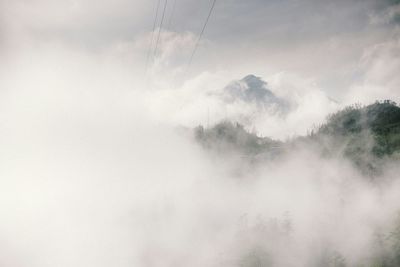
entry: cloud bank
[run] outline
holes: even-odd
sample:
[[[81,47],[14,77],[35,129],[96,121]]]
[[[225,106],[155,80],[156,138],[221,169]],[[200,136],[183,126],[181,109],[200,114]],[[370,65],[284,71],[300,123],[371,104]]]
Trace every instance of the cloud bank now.
[[[396,224],[399,200],[398,167],[390,167],[377,185],[368,181],[343,158],[323,159],[311,149],[296,149],[281,161],[253,167],[242,159],[211,156],[193,141],[187,131],[176,128],[213,124],[225,119],[248,121],[247,127],[267,136],[282,139],[305,133],[325,120],[326,116],[347,104],[388,98],[399,101],[397,3],[390,1],[337,1],[334,6],[326,1],[227,1],[220,3],[191,68],[186,70],[187,57],[192,50],[207,4],[193,1],[179,1],[170,29],[162,31],[160,46],[146,73],[144,66],[151,36],[152,8],[148,1],[118,1],[111,3],[92,1],[11,1],[1,0],[0,53],[0,211],[0,265],[11,266],[322,266],[344,261],[349,266],[369,262],[382,251],[376,248],[378,237],[387,235]],[[225,87],[249,74],[259,76],[275,96],[286,101],[291,108],[284,116],[261,109],[254,102],[227,101],[222,97]]]

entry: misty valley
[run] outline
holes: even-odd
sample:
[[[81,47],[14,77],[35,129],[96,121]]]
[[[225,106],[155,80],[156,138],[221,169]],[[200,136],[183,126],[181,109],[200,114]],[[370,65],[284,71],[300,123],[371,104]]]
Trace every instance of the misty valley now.
[[[400,267],[400,0],[50,0],[0,0],[0,267]]]
[[[337,195],[324,195],[314,201],[324,201],[333,197],[330,201],[337,202],[335,206],[326,206],[326,213],[332,216],[327,218],[332,224],[326,231],[343,231],[341,224],[355,214],[346,214],[346,205],[354,200],[354,193],[366,193],[351,190],[350,186],[360,182],[370,190],[368,194],[376,194],[377,205],[391,205],[384,202],[386,191],[392,186],[398,186],[398,169],[400,157],[400,108],[392,101],[386,100],[365,106],[359,105],[350,106],[330,115],[325,123],[309,131],[308,135],[291,138],[281,142],[267,137],[262,137],[245,129],[241,124],[225,121],[208,128],[199,125],[192,134],[199,144],[218,161],[227,158],[233,162],[230,174],[236,179],[253,179],[248,175],[256,169],[292,168],[293,157],[300,164],[308,165],[333,164],[327,168],[320,170],[315,174],[282,171],[293,176],[283,179],[291,179],[286,186],[295,187],[297,183],[306,183],[310,181],[298,176],[318,175],[312,178],[315,183],[331,183],[331,191],[335,188]],[[347,243],[352,243],[360,228],[348,229],[344,236],[331,236],[317,228],[304,235],[300,225],[297,233],[296,219],[290,215],[293,211],[288,210],[277,217],[266,217],[262,213],[250,219],[249,213],[244,213],[237,223],[235,260],[228,259],[220,266],[298,266],[293,264],[300,251],[306,250],[310,254],[303,255],[301,266],[400,266],[400,214],[398,209],[394,209],[384,225],[375,224],[371,217],[359,218],[361,224],[367,224],[372,228],[362,234],[365,243],[353,248],[358,256],[345,249]],[[310,213],[310,220],[320,221],[320,215]],[[310,167],[302,171],[314,172],[320,166]],[[330,174],[332,165],[340,168]],[[333,176],[331,181],[327,181],[323,176]],[[309,184],[316,190],[322,189]],[[282,179],[278,176],[268,179]],[[351,167],[353,174],[346,169]]]

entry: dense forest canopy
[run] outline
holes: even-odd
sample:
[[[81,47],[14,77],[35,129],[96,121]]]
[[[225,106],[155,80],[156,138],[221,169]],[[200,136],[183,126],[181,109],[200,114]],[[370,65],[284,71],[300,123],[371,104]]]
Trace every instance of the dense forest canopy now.
[[[195,130],[195,137],[203,146],[221,152],[235,153],[254,159],[267,157],[272,158],[283,154],[287,151],[307,145],[318,149],[325,156],[343,156],[349,159],[364,172],[374,175],[380,172],[384,159],[394,160],[399,158],[400,144],[400,108],[394,101],[386,100],[366,106],[353,105],[328,116],[326,123],[310,131],[309,135],[296,137],[286,141],[280,141],[265,137],[261,137],[254,133],[247,131],[241,124],[228,121],[221,122],[208,129],[198,126]]]

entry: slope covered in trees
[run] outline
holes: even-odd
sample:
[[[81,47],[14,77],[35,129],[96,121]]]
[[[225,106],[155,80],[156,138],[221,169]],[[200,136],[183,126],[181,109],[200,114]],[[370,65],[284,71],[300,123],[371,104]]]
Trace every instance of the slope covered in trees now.
[[[195,138],[206,148],[219,152],[234,153],[254,159],[263,158],[273,158],[298,148],[305,148],[316,149],[325,157],[342,156],[348,158],[363,172],[373,175],[378,174],[383,161],[387,159],[396,160],[400,158],[400,107],[392,101],[383,101],[366,106],[356,105],[350,106],[329,116],[326,123],[314,130],[308,136],[301,136],[285,142],[273,140],[267,137],[261,137],[256,134],[248,132],[241,124],[224,121],[208,129],[200,126],[195,129]]]
[[[330,116],[327,123],[321,126],[316,135],[322,135],[336,137],[345,137],[350,138],[357,144],[356,140],[362,140],[364,147],[369,147],[369,152],[377,157],[391,156],[400,149],[400,109],[394,102],[388,101],[383,102],[377,102],[374,104],[364,107],[358,106],[359,105],[348,107]],[[372,138],[372,144],[367,145],[362,137],[370,134]],[[349,148],[349,154],[352,149]]]
[[[249,132],[241,124],[225,121],[207,129],[201,126],[197,127],[194,132],[197,140],[203,147],[216,153],[225,159],[227,154],[247,159],[258,164],[264,164],[267,160],[274,165],[275,160],[280,160],[293,151],[304,149],[313,151],[323,158],[335,158],[348,159],[360,172],[360,177],[383,179],[361,179],[366,183],[378,190],[385,180],[385,165],[392,163],[398,164],[400,157],[400,108],[396,103],[389,101],[383,101],[366,106],[356,105],[350,106],[329,116],[325,123],[316,128],[307,135],[298,137],[285,141],[278,141]],[[307,266],[320,267],[338,266],[343,267],[400,267],[400,216],[391,218],[383,227],[375,227],[368,247],[359,247],[360,251],[365,252],[355,260],[336,248],[334,244],[326,244],[317,249]],[[269,222],[260,222],[243,230],[241,234],[243,240],[249,240],[238,253],[239,261],[238,266],[246,267],[259,266],[279,266],[274,261],[271,244],[267,240],[274,240],[273,247],[277,244],[289,245],[296,230],[292,225],[289,216],[285,223],[273,220]],[[353,238],[349,232],[349,239]]]

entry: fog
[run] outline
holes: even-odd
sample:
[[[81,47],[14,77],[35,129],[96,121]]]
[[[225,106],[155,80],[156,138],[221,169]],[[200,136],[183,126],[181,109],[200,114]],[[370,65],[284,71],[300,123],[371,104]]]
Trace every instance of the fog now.
[[[218,14],[215,27],[201,45],[203,49],[218,48],[207,63],[200,51],[192,69],[185,75],[186,59],[196,41],[196,27],[190,24],[185,31],[171,30],[162,32],[160,54],[153,60],[146,74],[144,62],[150,36],[142,13],[149,14],[151,8],[142,1],[118,1],[114,4],[102,2],[95,8],[95,1],[66,1],[62,7],[48,1],[0,1],[1,13],[0,39],[0,266],[21,267],[70,266],[95,267],[116,266],[344,266],[360,266],[368,264],[392,247],[386,244],[379,247],[380,239],[389,236],[397,227],[400,207],[399,164],[388,162],[385,172],[375,181],[365,176],[344,157],[322,157],[314,148],[305,146],[294,149],[281,158],[254,164],[236,154],[216,154],[201,147],[193,137],[192,128],[200,124],[209,127],[225,119],[233,121],[248,115],[252,119],[246,128],[282,141],[306,133],[326,121],[327,115],[353,103],[370,103],[378,99],[399,100],[399,44],[396,25],[391,20],[399,9],[385,6],[376,8],[373,1],[365,1],[371,24],[384,26],[367,30],[374,37],[367,41],[360,37],[362,51],[356,59],[343,60],[349,52],[340,49],[354,29],[339,38],[338,61],[319,72],[318,65],[323,59],[316,57],[312,67],[300,62],[306,50],[318,47],[327,55],[317,22],[309,36],[314,42],[299,45],[299,56],[294,58],[285,45],[281,33],[267,32],[279,40],[271,47],[267,47],[260,58],[272,60],[264,64],[255,51],[246,55],[243,46],[230,44],[222,54],[237,52],[239,56],[231,60],[244,64],[233,68],[230,59],[215,56],[228,41],[256,37],[260,30],[233,37],[233,33],[218,37],[224,17]],[[260,112],[254,105],[237,102],[226,104],[220,98],[221,90],[231,82],[254,72],[267,82],[269,90],[293,104],[293,109],[286,117]],[[348,81],[324,85],[337,77],[337,73],[328,76],[329,70],[341,65],[355,75]],[[231,16],[244,7],[237,1],[223,3]],[[313,14],[312,3],[319,10],[321,4],[306,0],[301,7]],[[271,12],[262,1],[252,1],[253,9],[261,6]],[[283,56],[276,68],[275,48]],[[262,41],[250,49],[260,52]],[[331,91],[337,85],[343,85],[339,93]],[[340,1],[340,11],[346,10],[347,4]],[[365,20],[355,17],[355,26]],[[183,7],[190,10],[190,0]],[[242,15],[245,22],[252,15]],[[332,100],[339,94],[340,101]],[[283,12],[286,6],[277,6]]]

